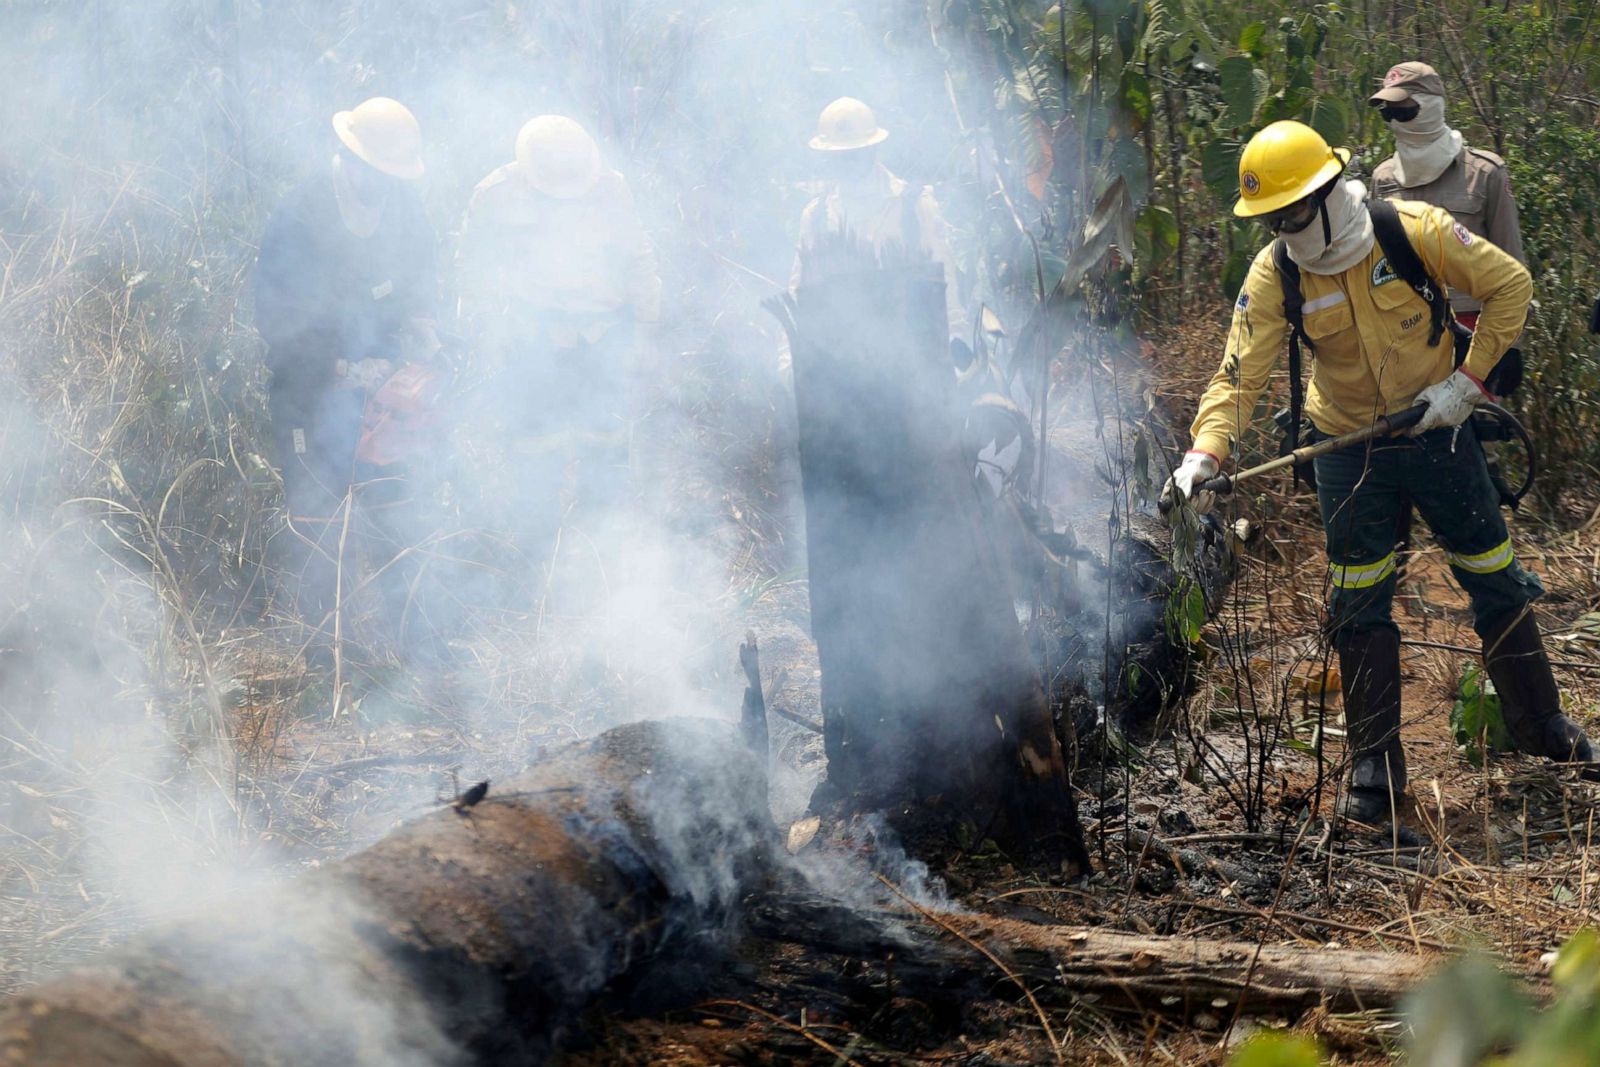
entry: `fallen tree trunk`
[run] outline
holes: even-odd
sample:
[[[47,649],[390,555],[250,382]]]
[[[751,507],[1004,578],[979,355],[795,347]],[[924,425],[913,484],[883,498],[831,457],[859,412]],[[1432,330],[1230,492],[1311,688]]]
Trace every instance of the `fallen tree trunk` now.
[[[1391,1007],[1438,968],[1442,956],[1199,939],[1194,937],[1145,935],[1083,926],[1053,925],[988,915],[919,909],[916,913],[860,912],[792,898],[760,916],[755,929],[776,940],[786,939],[866,965],[881,962],[898,994],[929,1000],[954,1028],[971,1005],[989,996],[1021,997],[1024,988],[1043,1005],[1055,1007],[1080,1001],[1194,1022],[1227,1023],[1242,1001],[1242,1014],[1295,1016],[1318,1006],[1340,1011]],[[884,977],[870,973],[839,980],[843,999],[868,1001]],[[841,970],[824,959],[817,962],[818,983]],[[835,1004],[848,1017],[854,1013]]]
[[[0,1005],[0,1063],[60,1067],[226,1067],[230,1065],[540,1063],[595,994],[675,951],[701,953],[717,949],[735,929],[738,903],[770,843],[764,769],[738,741],[732,724],[679,720],[624,726],[567,750],[467,805],[472,796],[405,826],[370,848],[215,917],[195,918],[144,937],[97,964],[70,973]]]
[[[1005,919],[953,915],[940,917],[956,931],[991,948],[1028,982],[1057,984],[1075,996],[1096,995],[1099,1001],[1155,1014],[1193,1016],[1202,1012],[1228,1019],[1242,998],[1245,1013],[1294,1015],[1322,1004],[1335,1011],[1390,1007],[1432,973],[1438,964],[1437,957],[1384,952],[1218,941],[1179,936],[1150,936],[1088,927],[1050,926]]]

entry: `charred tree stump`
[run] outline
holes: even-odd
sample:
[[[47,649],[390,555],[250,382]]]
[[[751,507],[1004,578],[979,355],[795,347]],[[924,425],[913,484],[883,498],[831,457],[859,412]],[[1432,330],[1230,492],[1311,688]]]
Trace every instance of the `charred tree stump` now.
[[[372,847],[242,905],[226,918],[195,919],[152,933],[107,958],[0,1004],[0,1064],[70,1067],[225,1067],[233,1065],[525,1064],[541,1062],[594,996],[670,954],[716,950],[735,926],[736,907],[769,844],[764,770],[727,724],[683,720],[620,727],[492,788],[473,807],[447,806],[404,827]]]
[[[741,709],[740,730],[744,743],[761,762],[764,770],[770,759],[770,740],[766,707],[760,674],[759,647],[754,633],[747,633],[745,641],[739,648],[739,660],[747,680]]]
[[[826,237],[802,254],[802,285],[780,309],[791,335],[800,460],[806,515],[812,629],[822,670],[821,693],[828,776],[812,806],[883,809],[900,823],[925,820],[936,807],[945,820],[969,818],[990,835],[1088,865],[1068,776],[1040,680],[1019,625],[1009,580],[982,514],[971,472],[962,457],[941,267],[917,256],[876,253],[847,237]]]

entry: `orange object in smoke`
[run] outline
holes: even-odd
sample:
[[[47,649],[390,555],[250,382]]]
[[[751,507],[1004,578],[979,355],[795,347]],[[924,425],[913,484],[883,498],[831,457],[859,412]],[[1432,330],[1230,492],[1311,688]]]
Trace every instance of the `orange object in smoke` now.
[[[405,364],[386,380],[368,400],[363,416],[362,431],[356,451],[356,460],[379,466],[386,466],[403,461],[433,444],[438,437],[440,420],[437,404],[442,385],[440,372],[424,364]]]
[[[1299,664],[1290,674],[1290,689],[1296,696],[1313,697],[1325,694],[1334,695],[1341,692],[1342,681],[1338,666],[1334,665],[1325,666],[1320,662],[1313,660]]]

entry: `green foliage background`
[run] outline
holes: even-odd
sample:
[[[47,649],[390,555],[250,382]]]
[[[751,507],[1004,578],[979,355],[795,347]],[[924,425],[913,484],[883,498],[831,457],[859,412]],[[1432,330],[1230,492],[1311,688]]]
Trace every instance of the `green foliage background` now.
[[[1054,158],[1055,206],[1120,171],[1148,194],[1138,219],[1134,312],[1146,323],[1209,313],[1236,292],[1265,233],[1230,218],[1239,150],[1254,132],[1276,119],[1298,118],[1356,153],[1355,172],[1363,175],[1392,151],[1392,140],[1365,99],[1393,63],[1419,58],[1438,68],[1449,92],[1447,118],[1473,144],[1506,157],[1522,214],[1524,242],[1537,289],[1528,335],[1529,381],[1515,401],[1536,431],[1546,459],[1538,491],[1547,510],[1588,480],[1600,459],[1600,351],[1587,331],[1588,306],[1598,290],[1595,208],[1600,192],[1600,74],[1595,3],[1453,0],[1423,5],[1395,0],[1306,4],[1263,0],[1223,3],[1189,0],[1081,0],[1067,5],[1065,23],[1056,4],[949,0],[946,8],[982,11],[993,46],[1007,56],[1011,73],[1000,93],[1015,109],[1021,159]]]

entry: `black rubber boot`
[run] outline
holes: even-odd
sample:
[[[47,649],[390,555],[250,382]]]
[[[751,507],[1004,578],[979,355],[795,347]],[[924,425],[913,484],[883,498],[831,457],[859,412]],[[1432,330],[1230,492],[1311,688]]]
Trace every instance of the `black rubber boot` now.
[[[1508,732],[1518,751],[1559,761],[1589,764],[1583,771],[1583,777],[1600,781],[1600,768],[1593,767],[1593,749],[1584,731],[1561,712],[1560,696],[1533,613],[1529,610],[1519,613],[1508,626],[1499,631],[1501,636],[1485,643],[1486,668],[1501,699],[1502,716]]]
[[[1371,825],[1384,825],[1400,810],[1407,781],[1405,757],[1400,738],[1400,661],[1398,632],[1389,627],[1350,635],[1342,643],[1339,654],[1347,733],[1347,746],[1352,762],[1351,782],[1340,812],[1345,818]]]

